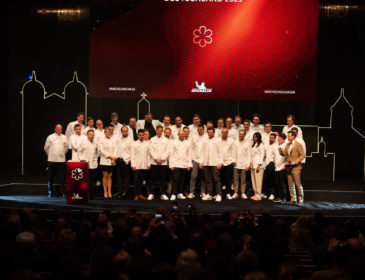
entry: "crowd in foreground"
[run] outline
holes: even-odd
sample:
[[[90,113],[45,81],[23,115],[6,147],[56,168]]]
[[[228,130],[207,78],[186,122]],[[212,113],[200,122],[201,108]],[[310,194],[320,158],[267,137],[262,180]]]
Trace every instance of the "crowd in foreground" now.
[[[364,244],[365,223],[364,219],[326,218],[318,212],[312,216],[290,217],[273,217],[266,213],[259,217],[249,210],[245,210],[239,213],[224,213],[218,216],[206,214],[198,215],[193,206],[188,209],[173,208],[169,209],[160,208],[154,213],[140,214],[132,209],[126,213],[113,213],[107,212],[95,213],[63,211],[0,210],[0,239],[1,273],[2,279],[26,280],[41,279],[144,279],[173,280],[206,279],[213,280],[246,279],[363,279],[365,258]]]
[[[280,133],[272,131],[271,123],[260,124],[260,114],[254,114],[252,120],[247,119],[242,122],[241,117],[218,119],[216,129],[211,121],[203,125],[199,115],[194,115],[192,125],[185,126],[180,116],[175,117],[175,124],[171,126],[171,117],[166,115],[161,123],[157,120],[153,120],[151,113],[147,113],[144,120],[137,121],[134,117],[130,118],[128,126],[118,123],[118,113],[111,113],[111,123],[104,127],[101,120],[96,121],[97,128],[94,128],[94,120],[89,116],[87,128],[83,125],[84,115],[79,113],[76,121],[68,123],[66,135],[62,135],[62,125],[56,124],[54,133],[47,137],[44,149],[48,157],[49,187],[49,196],[54,194],[53,187],[56,175],[60,177],[59,182],[63,195],[66,154],[68,150],[72,151],[72,161],[88,161],[90,178],[89,187],[92,191],[97,182],[98,170],[102,171],[102,184],[105,198],[112,197],[113,175],[118,187],[117,196],[125,196],[128,185],[133,184],[135,188],[134,199],[152,200],[158,197],[163,200],[191,199],[199,195],[203,201],[214,200],[219,203],[223,199],[252,199],[256,201],[267,198],[275,202],[302,205],[304,201],[304,194],[301,179],[301,173],[305,159],[306,149],[301,129],[294,124],[295,116],[287,115],[287,124]],[[248,198],[246,192],[247,179],[252,185],[254,194]],[[143,186],[147,186],[147,197],[143,195]],[[286,200],[287,188],[290,194],[290,200]],[[132,170],[134,175],[132,181],[129,174]],[[200,190],[196,189],[198,180],[200,184]]]

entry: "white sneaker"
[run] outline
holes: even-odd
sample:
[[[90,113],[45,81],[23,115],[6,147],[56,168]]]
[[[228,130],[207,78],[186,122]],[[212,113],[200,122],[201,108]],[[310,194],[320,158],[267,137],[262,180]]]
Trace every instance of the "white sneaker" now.
[[[261,199],[266,199],[267,197],[265,194],[261,193],[260,196]]]
[[[228,200],[232,200],[233,199],[231,195],[229,194],[228,193],[226,197]]]
[[[242,194],[241,195],[242,200],[243,199],[247,199],[247,195],[244,193]]]
[[[152,194],[150,194],[147,199],[148,200],[153,200],[154,199],[154,195]]]
[[[212,199],[216,199],[217,195],[216,195],[212,197],[214,198]]]
[[[237,199],[238,198],[238,194],[236,193],[234,193],[231,197],[231,199]]]
[[[196,198],[194,197],[196,196],[192,193],[188,193],[190,194],[186,197],[190,199]]]
[[[207,194],[203,196],[202,200],[207,201],[208,200],[212,200],[213,198],[211,195]]]
[[[180,192],[177,196],[178,199],[186,199],[186,197],[181,193]]]
[[[215,201],[217,202],[221,202],[222,200],[222,199],[221,195],[216,195]]]
[[[202,198],[207,194],[204,193],[200,193],[200,197]]]
[[[171,195],[170,200],[172,201],[176,200],[176,196],[175,195]]]
[[[275,198],[275,197],[272,193],[269,198],[269,200],[274,200]]]
[[[222,190],[226,190],[226,186],[224,186],[226,185],[222,186]]]
[[[162,195],[161,196],[161,200],[169,200],[169,198],[164,194]]]

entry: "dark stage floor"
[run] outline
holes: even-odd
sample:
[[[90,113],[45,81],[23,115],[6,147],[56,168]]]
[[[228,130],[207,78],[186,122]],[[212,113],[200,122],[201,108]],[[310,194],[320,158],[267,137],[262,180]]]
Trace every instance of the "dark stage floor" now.
[[[219,203],[211,201],[201,201],[200,199],[186,200],[178,200],[179,207],[182,212],[186,209],[186,205],[190,202],[194,204],[198,213],[206,213],[217,214],[228,211],[233,212],[245,209],[252,209],[259,215],[265,212],[278,216],[285,216],[310,215],[316,212],[320,212],[327,216],[336,217],[365,217],[365,185],[361,182],[355,182],[344,181],[334,183],[312,182],[304,182],[305,196],[305,203],[303,207],[285,205],[276,203],[266,200],[259,201],[245,200],[240,199],[231,201],[225,200]],[[162,206],[169,208],[173,203],[170,201],[162,201],[158,199],[151,201],[134,201],[130,198],[122,199],[107,199],[101,198],[89,201],[87,204],[67,204],[65,198],[48,198],[46,194],[46,185],[43,179],[37,183],[34,178],[18,177],[3,183],[0,187],[0,208],[13,208],[54,209],[67,208],[77,210],[94,211],[107,210],[125,212],[132,208],[136,209],[139,212],[150,212],[156,210],[157,207]]]

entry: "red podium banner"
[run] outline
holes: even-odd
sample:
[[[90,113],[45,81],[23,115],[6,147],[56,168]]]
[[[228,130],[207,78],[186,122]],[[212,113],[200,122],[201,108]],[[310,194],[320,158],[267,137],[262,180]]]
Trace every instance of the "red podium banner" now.
[[[89,180],[88,163],[86,162],[73,162],[67,162],[66,179],[66,193],[67,203],[71,203],[88,202],[89,198],[88,185]]]

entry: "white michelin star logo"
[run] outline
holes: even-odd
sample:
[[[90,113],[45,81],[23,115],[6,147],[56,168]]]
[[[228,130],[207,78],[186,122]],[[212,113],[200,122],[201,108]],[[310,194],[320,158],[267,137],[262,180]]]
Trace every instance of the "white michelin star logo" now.
[[[82,169],[78,168],[77,168],[71,171],[71,177],[77,181],[83,178],[83,173]]]
[[[193,34],[193,43],[198,45],[203,48],[204,47],[212,43],[213,39],[212,40],[213,31],[210,29],[206,28],[206,26],[201,26],[197,29],[194,29]]]
[[[212,92],[212,88],[208,88],[205,86],[205,82],[201,82],[201,84],[198,83],[198,81],[195,81],[195,83],[196,87],[192,89],[191,93],[192,92],[195,92],[208,93]]]

